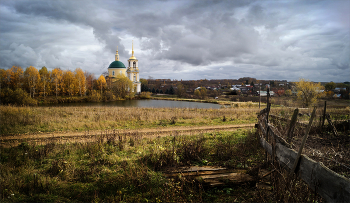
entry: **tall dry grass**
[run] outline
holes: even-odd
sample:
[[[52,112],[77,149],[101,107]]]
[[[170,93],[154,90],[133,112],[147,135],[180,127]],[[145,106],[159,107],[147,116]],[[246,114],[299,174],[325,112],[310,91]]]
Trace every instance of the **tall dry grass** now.
[[[200,181],[179,177],[172,179],[167,179],[158,171],[168,166],[181,166],[191,164],[205,164],[225,165],[235,168],[246,168],[256,165],[261,158],[261,150],[257,147],[258,143],[251,130],[238,130],[234,132],[226,132],[206,133],[198,135],[172,136],[151,139],[132,136],[119,136],[111,137],[106,141],[97,136],[95,142],[57,144],[53,142],[46,145],[33,145],[25,143],[15,147],[1,149],[0,158],[0,198],[2,202],[65,202],[69,201],[80,202],[141,202],[145,201],[158,202],[181,202],[202,201],[207,202],[224,200],[231,201],[232,196],[242,201],[247,201],[251,194],[243,195],[239,192],[240,186],[228,196],[222,196],[221,192],[216,193],[214,189],[204,188]],[[232,146],[228,151],[224,148],[217,150],[218,146]],[[250,192],[248,187],[245,192]],[[240,156],[243,152],[246,156]]]
[[[255,107],[245,108],[200,109],[176,108],[147,108],[125,107],[28,107],[0,106],[0,119],[2,123],[0,127],[1,135],[44,132],[65,131],[81,131],[90,130],[113,129],[130,129],[147,128],[167,126],[213,125],[232,124],[252,123],[256,122],[256,113],[259,109]]]

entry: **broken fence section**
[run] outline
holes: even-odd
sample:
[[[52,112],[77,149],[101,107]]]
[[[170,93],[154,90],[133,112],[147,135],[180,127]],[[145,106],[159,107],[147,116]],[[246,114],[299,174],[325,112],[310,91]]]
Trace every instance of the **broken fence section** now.
[[[295,172],[310,188],[316,192],[328,202],[348,202],[350,199],[350,180],[336,173],[325,166],[321,162],[317,162],[304,155],[301,155]],[[259,121],[256,126],[259,132],[260,142],[263,148],[272,156],[273,160],[277,160],[288,172],[291,172],[294,164],[297,159],[298,152],[288,147],[289,145],[280,135],[280,134],[275,127],[267,122],[268,113],[269,109],[267,108],[260,112],[258,117]],[[264,137],[269,137],[267,136],[274,138],[268,142]]]

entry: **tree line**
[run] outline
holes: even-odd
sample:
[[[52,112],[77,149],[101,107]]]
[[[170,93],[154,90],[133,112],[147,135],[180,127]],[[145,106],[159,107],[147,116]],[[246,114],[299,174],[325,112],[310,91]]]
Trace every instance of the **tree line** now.
[[[84,71],[80,68],[76,68],[74,71],[68,70],[63,70],[60,68],[55,68],[51,71],[44,66],[39,70],[31,65],[24,70],[18,66],[13,66],[9,69],[0,69],[0,103],[5,104],[11,103],[24,104],[34,104],[38,99],[42,99],[45,101],[46,97],[52,98],[67,97],[81,97],[89,101],[104,101],[129,98],[133,96],[132,89],[134,88],[132,82],[127,77],[120,75],[113,81],[107,77],[107,79],[102,75],[96,79],[94,74]]]

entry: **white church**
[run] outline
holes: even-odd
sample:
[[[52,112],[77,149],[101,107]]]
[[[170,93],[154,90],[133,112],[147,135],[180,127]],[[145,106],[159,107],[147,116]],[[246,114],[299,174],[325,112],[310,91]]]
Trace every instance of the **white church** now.
[[[141,92],[141,85],[139,75],[138,61],[134,55],[133,44],[132,42],[132,55],[128,60],[128,68],[126,68],[124,64],[120,61],[119,62],[119,57],[118,50],[116,51],[115,60],[109,65],[108,70],[108,77],[113,79],[113,78],[117,78],[118,74],[125,76],[126,76],[132,81],[134,85],[134,89],[131,91],[135,91],[137,94]]]

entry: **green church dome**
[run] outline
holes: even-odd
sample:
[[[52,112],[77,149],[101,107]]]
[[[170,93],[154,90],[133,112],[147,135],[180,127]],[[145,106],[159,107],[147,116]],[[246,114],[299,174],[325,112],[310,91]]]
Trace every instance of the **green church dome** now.
[[[118,61],[113,61],[109,66],[108,68],[126,68],[124,64],[122,62]]]

